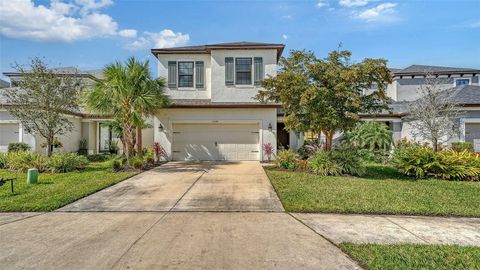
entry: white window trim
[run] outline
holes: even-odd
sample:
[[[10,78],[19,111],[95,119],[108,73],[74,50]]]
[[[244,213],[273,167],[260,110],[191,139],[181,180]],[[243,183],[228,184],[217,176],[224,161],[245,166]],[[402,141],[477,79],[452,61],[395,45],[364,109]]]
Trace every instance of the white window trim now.
[[[176,75],[177,90],[184,91],[195,91],[196,89],[195,84],[196,80],[196,76],[195,67],[196,69],[195,59],[181,59],[177,60],[177,77]],[[182,62],[193,62],[193,87],[180,87],[179,84],[179,75],[180,77],[179,70],[179,63]]]
[[[459,77],[458,78],[454,78],[454,81],[453,86],[456,87],[456,81],[459,80],[467,80],[469,81],[468,85],[471,85],[472,81],[472,80],[471,78]]]

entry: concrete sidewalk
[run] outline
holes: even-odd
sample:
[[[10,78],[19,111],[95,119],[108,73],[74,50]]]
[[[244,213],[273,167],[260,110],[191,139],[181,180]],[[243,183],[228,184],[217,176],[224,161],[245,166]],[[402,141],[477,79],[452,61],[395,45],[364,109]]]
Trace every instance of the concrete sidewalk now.
[[[75,212],[53,212],[28,218],[0,226],[0,264],[2,269],[195,269],[361,269],[358,265],[339,249],[286,213],[178,212]]]
[[[297,213],[292,215],[306,225],[321,235],[335,243],[349,242],[358,243],[376,243],[387,244],[408,243],[431,244],[451,244],[480,246],[480,218],[437,217],[403,216],[381,215],[355,215],[333,214],[303,214]]]

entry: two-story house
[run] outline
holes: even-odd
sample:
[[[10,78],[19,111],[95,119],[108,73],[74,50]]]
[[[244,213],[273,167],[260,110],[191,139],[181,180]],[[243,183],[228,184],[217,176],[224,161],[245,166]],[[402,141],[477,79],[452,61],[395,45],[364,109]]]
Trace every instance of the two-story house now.
[[[301,145],[302,135],[285,131],[281,119],[278,115],[280,104],[263,104],[254,99],[261,86],[261,81],[268,76],[276,76],[277,64],[284,48],[284,44],[275,44],[243,42],[217,44],[159,49],[150,50],[158,60],[158,75],[165,78],[167,82],[167,94],[172,102],[172,106],[161,110],[154,116],[154,141],[160,143],[172,160],[262,160],[267,158],[262,151],[263,145],[270,144],[276,149],[280,147],[296,147]],[[277,147],[277,137],[279,142]]]
[[[419,89],[426,84],[426,74],[434,76],[438,78],[438,90],[449,91],[453,102],[458,105],[460,111],[458,120],[459,136],[451,139],[451,142],[459,141],[476,142],[478,150],[480,147],[480,85],[479,81],[480,73],[479,69],[445,67],[417,65],[413,65],[403,69],[391,69],[392,72],[393,82],[387,86],[387,95],[394,101],[391,105],[391,111],[373,115],[365,116],[366,120],[384,121],[389,124],[394,134],[394,139],[398,140],[402,138],[413,139],[419,139],[412,136],[412,127],[404,120],[408,113],[408,103],[416,100],[421,97]],[[372,89],[366,92],[375,91],[376,90]]]

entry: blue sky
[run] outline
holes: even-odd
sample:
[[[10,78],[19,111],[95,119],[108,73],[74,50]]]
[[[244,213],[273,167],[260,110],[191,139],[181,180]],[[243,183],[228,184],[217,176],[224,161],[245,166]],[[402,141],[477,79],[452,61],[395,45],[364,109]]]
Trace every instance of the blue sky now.
[[[27,63],[29,58],[35,56],[45,57],[51,66],[75,66],[84,70],[101,68],[106,64],[132,56],[156,62],[150,52],[151,47],[164,47],[238,41],[276,42],[287,44],[287,50],[305,48],[313,51],[320,57],[324,57],[342,42],[344,48],[352,51],[354,60],[360,60],[367,57],[388,59],[389,66],[399,68],[414,64],[438,65],[480,68],[480,0],[426,1],[412,0],[318,0],[276,1],[272,0],[242,1],[220,1],[88,0],[56,0],[52,1],[0,0],[0,72],[10,71],[12,62]],[[156,68],[152,63],[152,70],[156,75]]]

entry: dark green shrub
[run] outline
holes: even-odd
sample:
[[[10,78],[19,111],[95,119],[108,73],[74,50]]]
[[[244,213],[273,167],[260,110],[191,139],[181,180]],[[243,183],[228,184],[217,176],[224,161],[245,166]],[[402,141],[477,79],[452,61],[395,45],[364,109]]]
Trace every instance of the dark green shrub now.
[[[55,154],[48,158],[48,170],[54,173],[63,173],[72,171],[76,170],[80,170],[84,169],[89,162],[85,156],[78,155],[74,153],[59,153]]]
[[[329,156],[332,162],[334,163],[340,168],[341,174],[346,174],[358,176],[362,176],[365,172],[365,167],[364,167],[362,159],[356,150],[343,147],[338,148],[334,149],[329,152]]]
[[[345,141],[349,144],[356,147],[369,149],[372,150],[382,150],[386,151],[390,150],[393,145],[393,133],[385,123],[372,121],[370,122],[365,122],[358,124],[352,131],[345,133]]]
[[[312,156],[317,152],[322,150],[321,146],[315,143],[308,143],[310,144],[305,144],[297,150],[297,152],[299,156],[300,159],[305,160]]]
[[[469,151],[470,152],[474,152],[474,147],[473,143],[469,142],[456,142],[452,143],[451,147],[454,151],[461,152],[465,150]]]
[[[360,176],[365,173],[365,168],[363,164],[362,160],[356,151],[351,149],[342,148],[338,148],[330,151],[319,151],[308,160],[308,168],[317,174],[325,176],[328,175],[334,175],[332,176],[347,174],[351,175]]]
[[[92,155],[88,155],[87,157],[88,161],[93,162],[102,162],[110,160],[115,156],[113,156],[109,154],[94,154]]]
[[[16,143],[9,143],[8,146],[8,152],[28,151],[32,148],[27,144],[22,142],[18,142]]]
[[[15,171],[25,172],[31,168],[36,168],[40,172],[45,172],[48,168],[48,161],[47,157],[46,157],[34,152],[20,151],[16,152],[9,152],[7,155],[7,161],[8,169]]]
[[[290,170],[294,170],[297,168],[297,164],[298,156],[295,152],[290,149],[288,150],[282,150],[278,151],[275,163],[278,167]]]
[[[362,149],[358,149],[357,152],[358,156],[363,160],[367,162],[380,163],[385,163],[389,160],[390,154],[388,151],[378,150]]]
[[[80,140],[78,154],[80,155],[84,155],[84,156],[88,155],[88,144],[86,139],[84,138]]]

